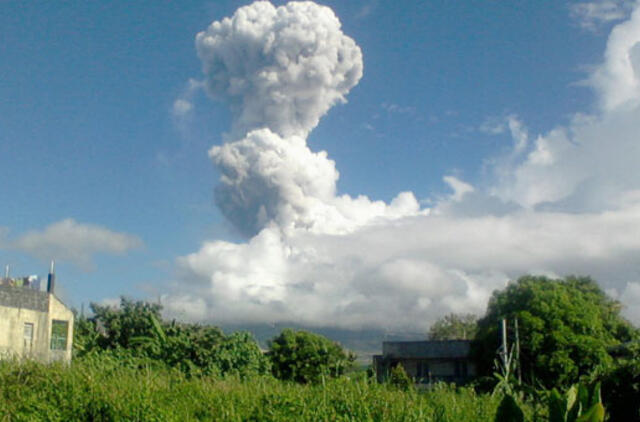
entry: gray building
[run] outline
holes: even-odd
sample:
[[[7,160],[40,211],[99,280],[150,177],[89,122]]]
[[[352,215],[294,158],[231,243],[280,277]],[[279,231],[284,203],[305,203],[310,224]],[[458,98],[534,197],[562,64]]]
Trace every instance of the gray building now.
[[[402,365],[406,373],[415,380],[416,384],[427,384],[439,381],[461,384],[466,382],[476,376],[476,368],[470,357],[471,341],[467,340],[448,340],[444,341],[401,341],[383,342],[382,354],[373,356],[373,365],[378,379],[381,383],[388,377],[392,368],[398,365]]]
[[[72,354],[72,345],[74,318],[72,311],[59,300],[53,292],[55,278],[52,271],[49,275],[46,289],[41,289],[39,283],[31,277],[15,278],[4,277],[0,278],[0,358],[24,358],[35,359],[43,362],[60,361],[70,362]]]

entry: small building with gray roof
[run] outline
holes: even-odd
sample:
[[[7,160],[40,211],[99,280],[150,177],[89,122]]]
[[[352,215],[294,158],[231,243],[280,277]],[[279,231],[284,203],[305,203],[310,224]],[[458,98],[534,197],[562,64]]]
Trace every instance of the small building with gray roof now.
[[[54,293],[55,276],[52,270],[48,277],[46,289],[41,289],[37,277],[9,278],[8,274],[0,279],[0,358],[34,359],[43,362],[61,361],[70,362],[72,355],[72,346],[74,319],[74,314]]]
[[[407,374],[418,384],[429,384],[440,381],[462,384],[475,377],[476,373],[475,365],[470,357],[471,341],[467,340],[446,340],[442,341],[397,341],[383,342],[382,355],[373,355],[373,366],[379,382],[383,382],[389,375],[392,368],[401,365]]]

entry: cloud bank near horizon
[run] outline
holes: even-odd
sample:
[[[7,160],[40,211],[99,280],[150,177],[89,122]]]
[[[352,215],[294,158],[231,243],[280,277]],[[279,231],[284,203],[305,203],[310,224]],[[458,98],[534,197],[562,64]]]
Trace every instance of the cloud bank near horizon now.
[[[168,311],[186,318],[222,322],[295,322],[306,325],[351,328],[423,329],[448,311],[482,313],[492,292],[525,272],[550,275],[590,274],[627,306],[626,316],[640,323],[640,264],[636,258],[640,249],[640,138],[640,3],[627,20],[613,28],[602,62],[588,78],[601,108],[591,115],[577,113],[569,124],[532,138],[523,122],[513,115],[503,124],[515,139],[510,153],[487,160],[492,177],[487,186],[474,186],[449,174],[442,177],[453,193],[436,201],[430,209],[422,208],[412,192],[402,192],[390,203],[336,193],[339,173],[325,151],[312,152],[305,138],[331,106],[343,102],[362,75],[361,49],[340,30],[340,22],[330,9],[307,2],[275,7],[264,1],[240,8],[233,16],[213,23],[196,37],[197,52],[202,62],[206,89],[210,97],[230,103],[234,121],[226,143],[212,147],[208,154],[222,175],[215,193],[217,205],[232,224],[248,237],[246,242],[206,241],[197,252],[178,258],[179,276],[165,301]]]
[[[120,255],[143,246],[142,240],[136,236],[126,233],[113,231],[99,225],[80,223],[72,219],[65,219],[49,225],[42,230],[31,230],[12,239],[7,238],[8,230],[0,228],[0,249],[13,250],[24,252],[46,262],[51,259],[67,261],[85,270],[91,269],[93,265],[93,259],[96,254],[103,254]]]

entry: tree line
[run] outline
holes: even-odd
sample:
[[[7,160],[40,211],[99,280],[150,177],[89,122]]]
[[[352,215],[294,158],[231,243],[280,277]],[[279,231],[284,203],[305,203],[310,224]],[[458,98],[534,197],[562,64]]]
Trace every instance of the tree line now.
[[[88,356],[109,355],[134,365],[149,365],[164,366],[178,370],[189,376],[237,376],[241,378],[272,375],[279,379],[306,383],[317,382],[323,377],[339,377],[353,366],[355,355],[345,350],[337,343],[315,333],[285,329],[269,342],[269,351],[262,351],[250,332],[240,331],[227,335],[217,326],[163,320],[161,316],[162,305],[140,301],[135,301],[122,297],[118,308],[91,303],[90,307],[92,315],[88,317],[81,315],[76,318],[74,334],[74,357],[81,359]]]
[[[570,391],[576,383],[601,386],[602,396],[611,420],[640,420],[640,330],[621,316],[621,304],[606,295],[594,280],[588,277],[568,277],[560,279],[525,275],[493,293],[484,315],[478,319],[472,315],[447,314],[428,329],[427,337],[433,340],[462,339],[472,340],[472,349],[479,376],[472,384],[478,391],[488,391],[506,383],[514,394],[526,397],[555,389]],[[226,334],[216,326],[162,320],[160,305],[122,298],[118,308],[92,304],[90,317],[77,317],[74,338],[74,353],[76,358],[99,355],[114,357],[128,365],[156,365],[172,368],[189,376],[236,376],[244,379],[259,376],[272,376],[278,379],[313,384],[325,378],[338,377],[352,369],[355,356],[327,338],[311,332],[286,329],[268,342],[268,350],[263,351],[249,332]],[[500,338],[499,323],[503,318],[511,323],[518,321],[519,345],[517,370],[504,372],[497,354]]]
[[[516,370],[506,371],[509,379],[503,380],[519,391],[568,390],[575,384],[601,385],[602,396],[611,420],[640,420],[640,330],[621,316],[622,305],[607,295],[591,277],[570,276],[560,279],[537,276],[523,276],[502,290],[495,291],[489,301],[485,315],[478,319],[471,315],[447,315],[430,327],[429,334],[430,339],[472,339],[473,355],[480,377],[475,384],[495,387],[499,380],[493,373],[503,371],[497,351],[501,342],[500,322],[504,319],[510,323],[509,330],[513,334],[516,319],[518,324],[519,350]],[[511,345],[515,338],[510,335]]]

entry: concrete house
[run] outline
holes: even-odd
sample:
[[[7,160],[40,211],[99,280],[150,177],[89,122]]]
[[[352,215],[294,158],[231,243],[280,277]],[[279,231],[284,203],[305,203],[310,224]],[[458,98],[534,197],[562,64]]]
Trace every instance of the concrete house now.
[[[445,341],[403,341],[383,342],[382,355],[373,355],[373,366],[376,372],[378,381],[382,382],[388,377],[392,368],[398,365],[402,365],[406,373],[415,380],[416,384],[428,384],[439,381],[450,382],[461,384],[467,382],[476,375],[476,368],[470,357],[471,340],[447,340]]]
[[[39,280],[35,277],[9,278],[7,273],[0,281],[0,358],[9,357],[35,359],[43,362],[62,361],[71,362],[74,318],[73,312],[57,298],[54,293],[55,277],[52,264],[51,270],[48,277],[46,288],[41,290]]]

